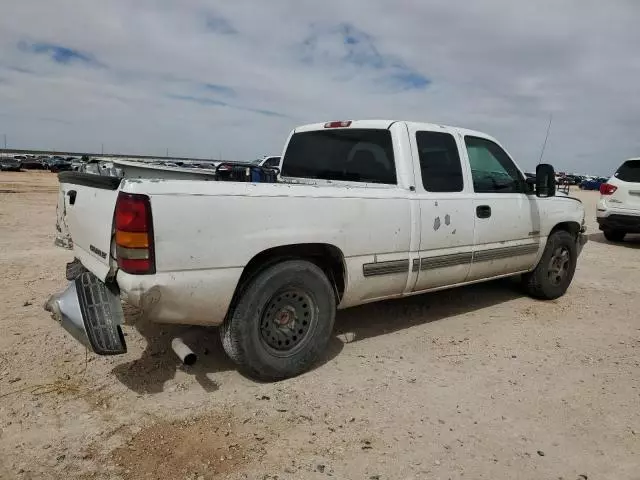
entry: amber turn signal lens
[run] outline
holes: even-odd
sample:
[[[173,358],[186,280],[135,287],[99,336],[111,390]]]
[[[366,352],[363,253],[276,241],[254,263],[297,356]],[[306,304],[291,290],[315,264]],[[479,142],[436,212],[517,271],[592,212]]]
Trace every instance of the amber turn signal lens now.
[[[149,248],[149,243],[148,234],[146,233],[127,232],[121,231],[116,231],[116,244],[123,247],[130,248]]]

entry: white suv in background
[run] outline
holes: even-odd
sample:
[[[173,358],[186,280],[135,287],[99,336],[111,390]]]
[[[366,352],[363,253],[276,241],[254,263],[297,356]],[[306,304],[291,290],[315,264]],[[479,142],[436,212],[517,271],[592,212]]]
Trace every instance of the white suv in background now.
[[[600,186],[600,192],[601,196],[597,204],[597,221],[607,240],[612,241],[622,241],[627,233],[640,233],[640,158],[626,160],[608,181]]]

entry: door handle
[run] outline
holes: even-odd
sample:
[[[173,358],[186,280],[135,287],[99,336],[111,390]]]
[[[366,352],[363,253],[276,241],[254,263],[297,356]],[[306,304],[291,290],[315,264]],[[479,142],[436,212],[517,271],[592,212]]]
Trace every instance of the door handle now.
[[[67,196],[69,197],[69,201],[70,205],[74,205],[76,198],[77,193],[75,190],[71,190],[67,192]]]
[[[482,206],[477,206],[476,211],[476,213],[477,217],[482,219],[491,217],[491,207],[487,205],[480,205]]]

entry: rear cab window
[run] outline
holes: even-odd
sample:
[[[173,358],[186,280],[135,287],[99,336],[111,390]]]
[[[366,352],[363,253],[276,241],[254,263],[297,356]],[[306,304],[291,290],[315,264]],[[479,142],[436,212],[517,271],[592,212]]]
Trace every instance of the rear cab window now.
[[[613,176],[620,180],[627,182],[640,183],[640,159],[638,160],[629,160],[623,163]]]
[[[285,152],[282,164],[282,176],[310,179],[344,181],[385,184],[397,184],[397,179],[391,132],[386,129],[373,129],[342,128],[293,133]]]
[[[447,133],[428,131],[416,131],[416,141],[419,157],[421,176],[424,189],[428,192],[461,192],[464,187],[463,173],[457,145],[453,136]]]

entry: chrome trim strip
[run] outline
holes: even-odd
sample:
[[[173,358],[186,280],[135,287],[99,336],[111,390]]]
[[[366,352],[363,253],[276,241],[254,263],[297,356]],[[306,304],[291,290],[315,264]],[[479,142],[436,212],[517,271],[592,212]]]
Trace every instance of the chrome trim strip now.
[[[363,264],[363,275],[366,277],[408,272],[409,268],[409,259],[405,259],[401,260],[396,260]]]
[[[511,257],[528,255],[537,253],[539,249],[539,245],[537,243],[531,244],[497,248],[474,252],[472,262],[481,262],[502,259]]]
[[[451,254],[439,256],[421,258],[421,270],[444,268],[467,264],[472,261],[472,252],[462,252],[464,253]]]
[[[473,252],[467,252],[437,256],[412,259],[412,271],[416,271],[431,270],[451,267],[473,263],[503,259],[511,257],[528,255],[538,253],[539,247],[539,243],[531,243],[531,244],[511,246]],[[369,263],[363,264],[363,275],[366,277],[408,272],[410,264],[409,259],[398,260]]]

